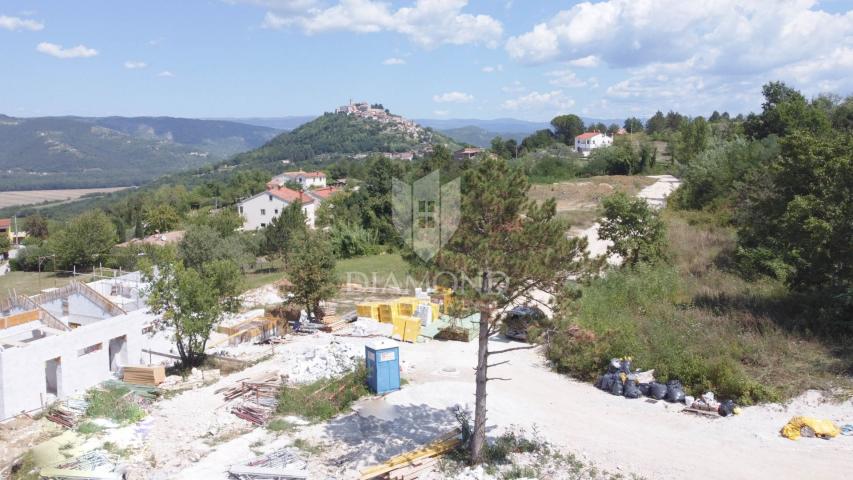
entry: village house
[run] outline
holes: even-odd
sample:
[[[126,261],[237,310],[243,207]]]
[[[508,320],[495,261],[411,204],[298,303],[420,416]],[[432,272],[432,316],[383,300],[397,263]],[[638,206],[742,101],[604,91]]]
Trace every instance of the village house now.
[[[274,177],[268,182],[267,186],[271,188],[278,187],[282,187],[291,182],[298,184],[304,189],[326,186],[326,176],[323,172],[315,171],[310,172],[300,171],[294,171],[281,174]]]
[[[465,160],[469,160],[481,154],[484,150],[480,148],[472,147],[468,147],[457,151],[453,153],[453,158],[458,161]]]
[[[238,203],[238,211],[243,219],[243,230],[256,230],[267,227],[274,218],[278,217],[285,208],[295,202],[299,202],[306,217],[306,222],[312,229],[314,225],[316,207],[319,202],[313,197],[304,192],[295,191],[285,187],[273,187],[246,199]]]
[[[613,142],[613,138],[608,136],[604,133],[596,131],[591,132],[585,132],[575,137],[575,150],[584,156],[588,156],[592,150],[603,147],[611,146]]]
[[[0,235],[7,236],[11,244],[20,244],[26,236],[25,232],[21,231],[19,227],[16,224],[16,219],[8,218],[0,218]]]

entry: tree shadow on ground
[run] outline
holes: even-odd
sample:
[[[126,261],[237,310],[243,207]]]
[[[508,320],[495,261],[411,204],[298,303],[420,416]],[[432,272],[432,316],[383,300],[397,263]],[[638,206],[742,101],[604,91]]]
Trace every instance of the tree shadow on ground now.
[[[344,448],[331,462],[338,466],[357,463],[363,461],[369,464],[382,462],[396,455],[421,447],[459,425],[454,415],[454,407],[439,409],[421,403],[421,405],[388,406],[393,417],[383,415],[386,419],[354,413],[330,421],[324,430],[328,437]]]

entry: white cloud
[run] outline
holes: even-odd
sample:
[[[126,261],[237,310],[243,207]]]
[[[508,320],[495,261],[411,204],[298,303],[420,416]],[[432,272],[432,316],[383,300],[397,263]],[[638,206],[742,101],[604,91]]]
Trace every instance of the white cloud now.
[[[165,70],[160,72],[156,75],[159,77],[174,77],[175,75],[171,72],[167,70]]]
[[[575,59],[568,62],[570,66],[585,68],[591,68],[596,67],[600,65],[600,58],[594,55],[588,55],[588,56]]]
[[[320,2],[317,0],[224,0],[225,3],[234,4],[241,3],[254,5],[266,8],[278,10],[303,11],[319,6]]]
[[[557,70],[546,73],[546,76],[550,78],[549,82],[551,85],[568,88],[577,88],[587,86],[588,82],[580,78],[573,72],[567,69]]]
[[[447,110],[434,110],[433,113],[434,115],[441,116],[446,116],[450,114],[451,113]]]
[[[407,63],[404,59],[395,57],[385,59],[382,63],[385,65],[403,65]]]
[[[127,69],[143,69],[147,67],[147,63],[140,61],[125,61],[123,66]]]
[[[461,12],[469,0],[419,0],[411,7],[403,7],[394,11],[389,3],[373,0],[340,0],[335,4],[326,8],[312,7],[296,11],[267,12],[262,24],[264,28],[277,29],[291,27],[299,28],[308,35],[332,31],[348,31],[360,33],[393,32],[405,35],[414,42],[426,48],[430,48],[443,44],[481,44],[491,47],[496,47],[503,34],[502,24],[491,16],[479,14],[475,15]]]
[[[677,109],[690,114],[707,114],[714,109],[740,112],[760,105],[760,85],[772,80],[783,80],[810,96],[828,89],[848,94],[853,88],[853,8],[839,14],[823,11],[816,0],[719,0],[697,3],[678,0],[606,0],[579,3],[505,42],[509,56],[522,63],[566,62],[571,67],[591,67],[603,65],[622,72],[624,78],[607,87],[598,115],[618,114],[639,109],[640,114],[649,114],[658,109]],[[551,83],[568,88],[570,83],[560,83],[554,75]],[[594,86],[596,82],[588,78],[587,83]]]
[[[8,16],[4,15],[0,15],[0,28],[12,31],[24,30],[35,31],[39,31],[44,29],[44,24],[34,20]]]
[[[679,0],[608,0],[595,3],[584,2],[558,13],[546,22],[538,24],[529,32],[509,38],[505,47],[512,58],[525,63],[538,63],[555,60],[571,60],[583,63],[591,56],[598,57],[612,67],[633,67],[657,63],[683,62],[695,55],[702,59],[702,68],[709,71],[740,74],[767,70],[813,57],[815,53],[853,42],[853,11],[843,14],[834,14],[814,9],[816,0],[720,0],[698,3]]]
[[[481,68],[482,72],[487,73],[503,72],[503,64],[499,64],[495,66],[485,66]]]
[[[518,93],[525,92],[527,89],[520,81],[516,80],[509,85],[502,87],[501,90],[505,93]]]
[[[43,42],[37,45],[36,49],[38,52],[53,56],[60,59],[83,58],[93,57],[98,55],[98,51],[94,49],[81,45],[69,48],[65,48],[61,45],[45,42]]]
[[[551,112],[555,113],[563,111],[574,106],[574,100],[565,96],[562,90],[556,90],[549,92],[542,92],[534,91],[522,96],[504,101],[501,106],[504,110],[541,112],[546,113]]]
[[[433,96],[433,101],[439,103],[468,103],[474,100],[474,97],[471,95],[466,93],[455,91],[451,91],[453,92],[449,92]]]

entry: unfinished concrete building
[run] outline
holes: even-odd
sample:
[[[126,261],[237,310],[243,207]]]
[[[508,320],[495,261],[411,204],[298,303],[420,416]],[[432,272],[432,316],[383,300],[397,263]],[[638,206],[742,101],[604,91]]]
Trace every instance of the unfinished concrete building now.
[[[138,282],[134,287],[132,279],[108,279],[89,285],[76,282],[32,297],[13,295],[0,302],[0,420],[28,411],[38,410],[54,401],[85,390],[112,377],[125,365],[142,363],[142,353],[147,337],[144,333],[154,317],[145,310]],[[121,306],[112,300],[124,301]]]

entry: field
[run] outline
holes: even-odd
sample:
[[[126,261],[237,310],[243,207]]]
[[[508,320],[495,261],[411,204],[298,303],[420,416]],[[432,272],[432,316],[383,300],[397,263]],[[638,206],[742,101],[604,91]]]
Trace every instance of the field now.
[[[58,274],[51,272],[29,272],[13,271],[0,276],[0,296],[4,296],[13,291],[22,295],[33,295],[38,294],[41,290],[49,288],[57,288],[68,284],[74,279],[81,282],[89,282],[96,278],[89,274],[84,274],[73,277],[72,275]]]
[[[636,195],[641,189],[656,182],[652,178],[640,176],[597,176],[587,178],[550,184],[536,184],[531,186],[529,196],[533,201],[542,202],[549,198],[555,198],[558,216],[568,221],[574,229],[584,229],[590,227],[599,216],[599,209],[602,199],[612,194],[620,191],[632,196]]]
[[[124,189],[128,187],[113,187],[109,188],[73,189],[41,190],[19,191],[10,191],[0,192],[0,208],[48,203],[53,204],[61,203],[76,200],[84,196],[103,193],[110,193]]]

